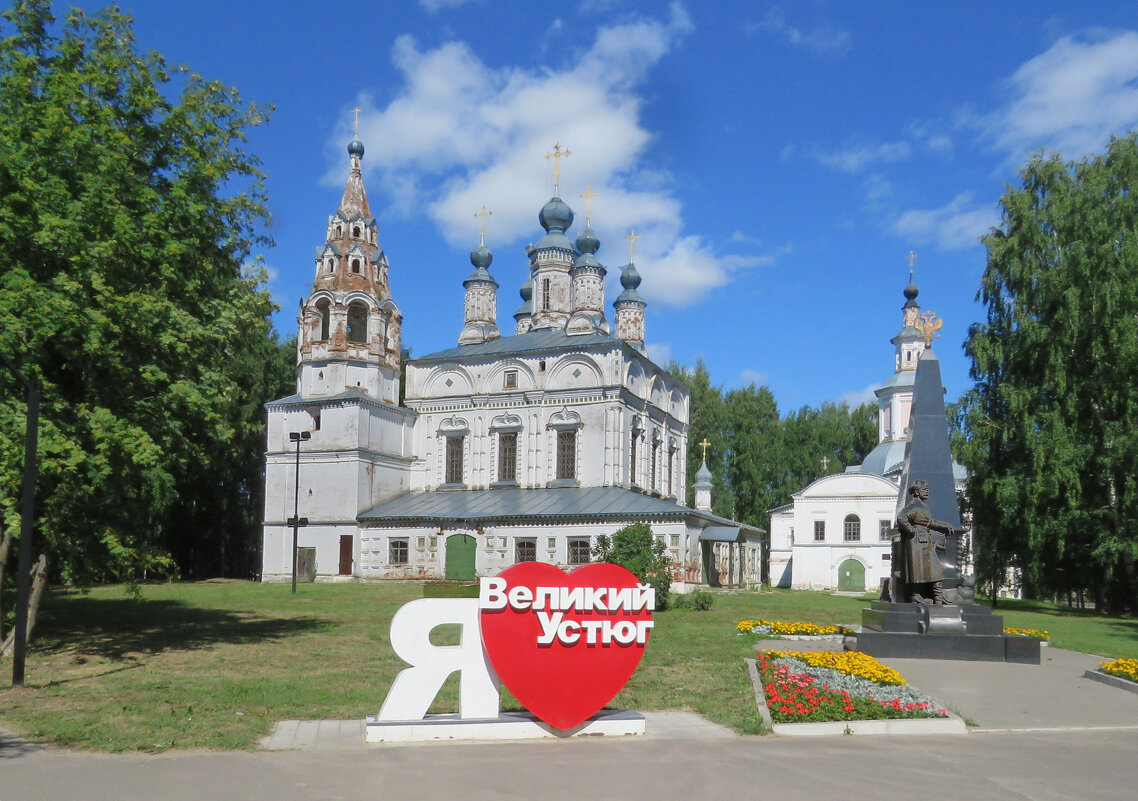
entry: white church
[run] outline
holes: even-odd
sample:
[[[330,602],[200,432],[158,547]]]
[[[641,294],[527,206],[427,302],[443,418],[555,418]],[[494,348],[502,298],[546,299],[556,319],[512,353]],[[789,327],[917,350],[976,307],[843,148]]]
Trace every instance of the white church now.
[[[860,465],[850,466],[841,473],[823,476],[792,496],[792,502],[770,511],[770,583],[775,586],[798,589],[834,590],[856,592],[875,591],[890,574],[892,539],[910,418],[917,364],[927,344],[916,326],[922,311],[916,300],[919,293],[911,274],[909,284],[905,288],[901,330],[891,341],[894,346],[894,372],[877,391],[879,442]],[[958,492],[963,490],[966,475],[965,468],[953,461],[954,476]]]
[[[748,586],[761,582],[763,530],[712,515],[710,473],[700,470],[693,509],[685,506],[690,391],[644,354],[645,302],[638,291],[641,280],[632,262],[622,269],[611,327],[605,311],[605,269],[595,256],[600,244],[588,221],[574,242],[567,236],[575,215],[559,195],[559,168],[554,171],[554,194],[537,215],[545,234],[531,249],[512,332],[502,333],[497,320],[497,281],[489,271],[493,256],[483,240],[471,253],[472,269],[465,279],[464,317],[455,347],[402,362],[401,315],[389,291],[389,267],[367,199],[360,167],[365,147],[356,139],[349,144],[349,177],[339,208],[329,221],[325,241],[316,251],[313,293],[300,305],[296,394],[268,404],[262,581],[284,581],[293,575],[293,512],[308,522],[298,530],[298,545],[314,554],[317,579],[476,579],[521,561],[544,561],[566,568],[589,562],[597,538],[635,522],[648,522],[672,559],[674,585],[680,592],[696,584]]]

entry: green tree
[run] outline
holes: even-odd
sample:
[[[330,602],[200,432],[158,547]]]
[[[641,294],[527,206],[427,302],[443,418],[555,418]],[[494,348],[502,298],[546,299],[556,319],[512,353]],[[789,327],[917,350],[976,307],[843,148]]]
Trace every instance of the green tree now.
[[[627,526],[614,533],[611,539],[606,535],[599,535],[592,554],[599,561],[621,565],[634,574],[643,583],[651,585],[655,589],[657,611],[667,609],[670,601],[671,565],[665,544],[654,536],[650,525],[646,523],[635,523]]]
[[[159,54],[136,52],[130,20],[112,8],[91,16],[72,10],[58,27],[46,0],[26,0],[5,11],[0,29],[0,250],[6,266],[0,279],[0,347],[43,387],[36,543],[49,555],[54,575],[69,582],[133,579],[177,570],[170,553],[187,554],[194,536],[216,549],[224,535],[195,527],[225,504],[248,505],[260,476],[260,405],[279,391],[279,348],[270,331],[271,304],[259,268],[245,266],[267,219],[259,161],[247,151],[245,130],[266,120],[262,109],[243,105],[236,91],[183,69],[169,69]],[[0,375],[0,510],[5,538],[18,534],[18,490],[24,408],[13,383]]]
[[[687,368],[673,361],[668,366],[669,372],[685,384],[690,390],[690,395],[687,470],[688,506],[694,502],[694,488],[695,478],[703,459],[703,449],[700,444],[705,440],[709,443],[707,450],[707,465],[713,476],[712,502],[714,513],[730,518],[733,511],[733,498],[729,490],[727,463],[727,415],[722,388],[712,385],[709,372],[701,357],[694,368]]]
[[[1138,142],[1133,134],[1111,142],[1106,152],[1071,164],[1055,156],[1037,155],[1021,170],[1021,186],[1003,194],[1001,226],[983,238],[989,256],[977,298],[986,306],[986,320],[971,327],[965,347],[976,386],[961,399],[966,430],[961,453],[970,473],[969,488],[980,580],[1001,580],[1006,565],[1020,566],[1026,591],[1035,596],[1091,589],[1101,609],[1134,606],[1138,536],[1138,326]]]
[[[757,388],[753,385],[729,391],[725,398],[726,438],[729,444],[726,458],[729,483],[733,494],[735,519],[766,529],[769,520],[767,511],[776,504],[776,495],[781,463],[781,422],[776,402],[768,387]]]
[[[780,457],[781,470],[777,480],[772,507],[789,502],[793,493],[820,477],[842,471],[845,467],[860,464],[877,443],[876,407],[872,404],[865,404],[852,409],[845,403],[836,404],[825,401],[820,408],[806,406],[785,416],[783,421]]]

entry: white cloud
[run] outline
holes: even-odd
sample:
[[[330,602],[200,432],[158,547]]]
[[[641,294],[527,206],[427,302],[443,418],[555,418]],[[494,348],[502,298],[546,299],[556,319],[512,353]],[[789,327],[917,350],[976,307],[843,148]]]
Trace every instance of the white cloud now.
[[[646,342],[645,347],[648,358],[657,365],[665,368],[672,359],[672,352],[670,344],[666,343]]]
[[[602,194],[593,203],[592,223],[603,243],[602,261],[610,267],[628,262],[626,246],[621,240],[633,227],[644,237],[638,242],[635,262],[644,279],[639,291],[651,302],[681,306],[696,302],[708,291],[728,282],[731,271],[748,265],[722,255],[700,237],[683,231],[682,206],[673,193],[674,178],[643,163],[653,135],[641,125],[641,88],[648,74],[693,26],[684,8],[674,3],[666,19],[638,19],[599,29],[591,47],[563,69],[490,68],[462,41],[424,50],[411,35],[400,36],[393,45],[391,59],[404,78],[398,94],[384,107],[365,94],[361,98],[360,137],[367,147],[364,168],[396,212],[403,215],[427,214],[453,246],[469,246],[478,237],[478,223],[473,214],[484,202],[494,213],[486,228],[489,247],[536,239],[542,234],[535,217],[552,190],[552,165],[541,157],[558,141],[572,154],[561,162],[561,195],[576,210],[579,230],[584,204],[578,197],[589,185]],[[338,164],[328,177],[330,184],[342,182],[342,169]],[[545,113],[554,104],[558,113]]]
[[[854,144],[842,150],[827,153],[816,149],[813,155],[823,165],[851,174],[859,172],[868,165],[876,163],[892,163],[909,159],[912,152],[910,144],[904,140],[882,143],[878,145]]]
[[[863,389],[847,392],[838,397],[838,403],[846,403],[849,407],[854,408],[863,404],[876,402],[875,390],[878,388],[878,384],[871,384]]]
[[[848,31],[837,29],[828,24],[806,31],[788,23],[780,7],[776,6],[770,8],[761,22],[747,26],[748,32],[760,29],[772,30],[783,35],[792,45],[804,47],[817,53],[842,55],[849,51],[852,41],[852,36]]]
[[[1006,83],[1011,97],[1005,107],[981,120],[981,124],[998,147],[1007,151],[1011,162],[1019,163],[1027,153],[1038,148],[1053,150],[1070,159],[1077,159],[1090,152],[1104,149],[1110,134],[1121,134],[1138,125],[1138,31],[1125,31],[1108,35],[1098,32],[1079,38],[1068,36],[1061,38],[1046,51],[1022,65]]]
[[[893,223],[894,230],[899,234],[914,240],[918,243],[933,242],[946,249],[959,249],[976,245],[980,236],[1000,222],[995,207],[974,204],[971,193],[962,193],[943,207],[932,209],[909,210],[900,214]]]
[[[761,387],[769,381],[769,373],[750,369],[743,369],[739,375],[737,385],[740,387],[746,387],[752,385]]]
[[[474,0],[419,0],[419,4],[429,13],[434,14],[441,10],[456,8]]]

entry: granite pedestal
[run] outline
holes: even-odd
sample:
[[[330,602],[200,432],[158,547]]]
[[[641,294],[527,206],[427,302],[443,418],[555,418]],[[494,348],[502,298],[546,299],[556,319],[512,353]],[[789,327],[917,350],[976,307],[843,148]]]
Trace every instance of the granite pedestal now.
[[[992,613],[990,608],[973,604],[942,606],[924,606],[912,603],[896,603],[875,600],[862,614],[862,629],[854,643],[847,642],[847,648],[882,658],[921,658],[951,660],[994,661],[1033,664],[1040,664],[1040,642],[1033,638],[1003,634],[1003,617]]]

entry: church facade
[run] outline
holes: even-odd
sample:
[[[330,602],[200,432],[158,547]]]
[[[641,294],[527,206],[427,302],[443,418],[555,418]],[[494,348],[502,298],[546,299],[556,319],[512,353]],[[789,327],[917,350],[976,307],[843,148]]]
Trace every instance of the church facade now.
[[[567,236],[575,215],[557,191],[537,215],[545,234],[529,251],[520,305],[507,332],[500,330],[492,254],[483,240],[472,252],[456,346],[402,363],[401,316],[388,285],[388,267],[362,181],[363,144],[349,144],[349,178],[340,206],[329,222],[324,245],[316,249],[313,294],[302,303],[299,317],[297,393],[269,404],[262,580],[287,580],[292,574],[292,516],[308,518],[297,534],[300,547],[312,549],[318,578],[474,580],[520,561],[540,560],[567,568],[589,562],[596,538],[634,522],[648,522],[668,551],[679,590],[698,583],[745,585],[760,582],[763,531],[712,515],[709,493],[696,486],[696,509],[685,506],[689,389],[646,357],[644,345],[644,301],[638,290],[641,280],[632,261],[622,269],[611,327],[605,312],[605,268],[596,257],[600,244],[588,221],[574,242]]]
[[[878,405],[879,442],[860,465],[848,466],[844,472],[822,477],[793,495],[791,503],[771,510],[770,582],[778,587],[859,592],[876,590],[890,574],[892,537],[909,428],[916,368],[927,343],[916,326],[922,311],[917,302],[919,291],[911,276],[905,289],[901,331],[890,341],[894,346],[894,372],[875,392]],[[958,491],[962,489],[966,473],[956,462],[953,466]]]

